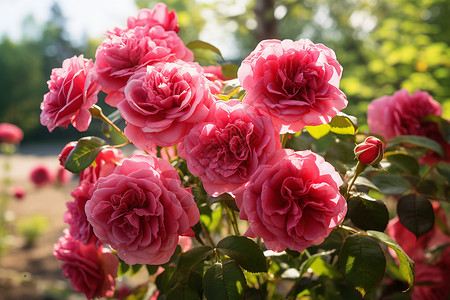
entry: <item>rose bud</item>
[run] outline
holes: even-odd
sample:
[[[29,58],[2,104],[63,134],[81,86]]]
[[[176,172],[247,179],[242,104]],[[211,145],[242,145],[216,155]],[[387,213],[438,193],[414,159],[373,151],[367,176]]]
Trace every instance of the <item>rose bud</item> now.
[[[384,145],[382,141],[377,138],[371,136],[366,138],[364,142],[359,144],[354,148],[354,152],[356,157],[358,161],[366,165],[377,166],[382,159],[384,154]]]

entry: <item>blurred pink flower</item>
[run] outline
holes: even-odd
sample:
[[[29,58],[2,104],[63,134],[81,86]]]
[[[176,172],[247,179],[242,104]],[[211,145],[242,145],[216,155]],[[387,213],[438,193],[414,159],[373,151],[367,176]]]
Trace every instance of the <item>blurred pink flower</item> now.
[[[20,186],[14,186],[11,193],[14,198],[14,199],[19,200],[23,200],[26,194],[26,191],[24,187]]]
[[[56,172],[56,184],[61,185],[66,185],[72,179],[73,175],[70,171],[66,170],[64,167],[60,166],[59,166]]]
[[[332,165],[325,161],[323,157],[308,150],[295,152],[289,149],[279,150],[280,155],[277,163],[261,165],[251,178],[242,193],[236,194],[236,203],[240,210],[240,218],[249,221],[249,228],[245,235],[251,237],[262,237],[267,249],[280,252],[287,248],[301,252],[309,246],[320,244],[343,219],[347,210],[346,201],[340,193],[339,188],[343,183],[341,178]]]
[[[8,123],[0,123],[0,143],[4,143],[17,144],[21,142],[23,138],[23,132],[18,126]]]
[[[426,119],[427,116],[442,116],[442,109],[439,103],[432,98],[427,92],[423,91],[417,90],[411,95],[405,88],[396,92],[391,96],[383,96],[372,101],[368,107],[367,120],[371,133],[380,135],[388,142],[391,138],[404,135],[415,135],[427,137],[434,140],[440,144],[446,154],[445,157],[439,157],[435,152],[429,153],[422,158],[422,162],[430,165],[441,160],[450,162],[450,143],[446,142],[438,124]]]
[[[30,180],[38,187],[40,187],[51,184],[55,181],[55,176],[48,166],[47,166],[43,164],[39,164],[32,168],[29,175]]]
[[[402,248],[406,253],[415,263],[415,284],[411,296],[413,300],[432,299],[446,299],[450,294],[450,289],[448,289],[448,283],[450,280],[450,237],[445,233],[435,224],[431,230],[418,238],[412,233],[404,227],[397,216],[390,221],[387,228],[387,232]],[[441,224],[447,227],[447,222],[445,213],[440,206],[439,202],[432,202],[435,215],[435,218],[439,219]],[[428,261],[427,252],[437,247],[446,245],[437,261]],[[393,250],[389,249],[390,254],[395,258],[397,258],[396,254]]]
[[[92,60],[84,59],[83,54],[64,60],[61,68],[57,68],[53,69],[50,79],[47,83],[50,91],[44,95],[44,99],[40,107],[42,111],[40,117],[41,124],[48,127],[49,131],[53,131],[57,127],[67,127],[70,122],[79,131],[86,131],[91,121],[91,115],[88,109],[97,102],[97,96],[99,89],[95,79],[94,65]]]
[[[166,263],[175,251],[180,236],[189,230],[199,219],[199,211],[190,190],[182,188],[179,174],[169,162],[149,155],[137,155],[129,159],[125,159],[109,176],[99,178],[95,185],[92,197],[86,204],[86,215],[100,241],[108,244],[117,251],[118,256],[128,264],[149,264],[156,265]]]
[[[238,78],[242,86],[247,92],[242,102],[258,109],[262,114],[270,116],[278,132],[282,134],[289,132],[293,133],[299,131],[307,125],[311,126],[325,124],[329,122],[338,112],[347,106],[346,96],[339,88],[339,83],[342,73],[342,68],[336,59],[334,51],[321,44],[315,44],[307,39],[301,39],[297,41],[287,40],[265,40],[259,43],[255,50],[243,61],[238,71]]]
[[[53,254],[58,260],[62,261],[62,268],[64,277],[70,279],[74,290],[82,293],[89,299],[100,297],[113,297],[115,289],[115,279],[117,276],[117,270],[119,263],[117,258],[109,249],[105,248],[101,244],[98,248],[93,244],[86,245],[75,239],[70,236],[69,231],[65,228],[64,236],[60,237],[58,241],[54,246]]]

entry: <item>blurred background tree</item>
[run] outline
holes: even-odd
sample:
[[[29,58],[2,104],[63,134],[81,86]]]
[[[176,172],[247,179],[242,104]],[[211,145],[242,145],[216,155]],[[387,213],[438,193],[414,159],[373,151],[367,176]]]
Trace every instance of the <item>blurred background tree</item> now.
[[[444,106],[444,117],[450,118],[450,17],[450,2],[446,0],[356,0],[199,0],[194,2],[185,0],[169,0],[164,2],[177,12],[181,29],[180,35],[186,43],[198,39],[211,43],[222,51],[226,60],[237,64],[251,52],[260,40],[269,38],[290,39],[309,38],[315,43],[322,43],[334,50],[344,70],[341,87],[348,97],[349,106],[345,111],[357,116],[364,125],[367,105],[371,100],[386,94],[392,94],[401,87],[413,92],[416,88],[427,91]],[[0,42],[0,87],[2,88],[0,118],[1,122],[12,122],[25,130],[25,142],[35,139],[66,137],[76,131],[58,130],[57,134],[49,134],[39,122],[39,105],[47,89],[46,84],[52,68],[60,67],[63,59],[83,53],[89,58],[94,58],[96,48],[102,40],[87,39],[84,45],[75,47],[65,28],[65,19],[60,8],[54,4],[50,20],[43,25],[35,24],[32,18],[25,19],[23,40],[14,42],[4,36]],[[138,8],[152,7],[159,1],[147,0],[134,0]]]

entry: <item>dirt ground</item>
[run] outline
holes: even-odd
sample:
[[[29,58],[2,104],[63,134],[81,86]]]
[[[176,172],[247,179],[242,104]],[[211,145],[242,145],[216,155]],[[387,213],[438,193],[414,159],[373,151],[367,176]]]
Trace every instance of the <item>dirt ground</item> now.
[[[49,148],[36,150],[37,154],[33,154],[33,149],[10,156],[0,155],[0,181],[6,176],[11,178],[11,186],[19,185],[25,187],[26,195],[22,201],[12,200],[8,203],[7,211],[8,223],[11,234],[8,239],[8,248],[5,254],[0,257],[0,300],[23,300],[28,299],[35,300],[67,299],[71,300],[84,299],[82,295],[73,292],[70,286],[70,282],[63,278],[59,261],[52,256],[53,245],[62,234],[62,231],[66,226],[62,219],[66,209],[65,202],[71,200],[70,192],[76,185],[77,178],[73,178],[69,184],[63,187],[47,186],[40,188],[35,187],[29,179],[30,169],[39,164],[44,164],[56,172],[59,162],[56,154],[60,149]],[[17,223],[37,215],[47,221],[47,225],[42,234],[37,237],[35,244],[31,247],[26,247],[25,239],[19,234]],[[3,167],[6,161],[12,167],[7,173]]]

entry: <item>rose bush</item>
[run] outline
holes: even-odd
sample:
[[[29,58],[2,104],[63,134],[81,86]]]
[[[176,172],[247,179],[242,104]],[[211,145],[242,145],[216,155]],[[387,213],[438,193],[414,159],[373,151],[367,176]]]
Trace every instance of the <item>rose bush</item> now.
[[[49,131],[53,131],[57,127],[66,127],[71,123],[78,131],[86,131],[91,121],[91,115],[88,109],[97,102],[97,96],[99,89],[94,70],[94,64],[91,60],[86,59],[82,55],[64,60],[62,67],[53,69],[50,79],[47,83],[50,91],[44,95],[44,99],[40,107],[42,111],[40,118],[41,124],[48,127]]]
[[[117,252],[118,256],[128,264],[135,264],[140,263],[156,265],[166,263],[174,253],[180,235],[187,233],[190,228],[198,222],[199,212],[192,195],[189,190],[181,187],[178,173],[167,161],[149,156],[136,155],[132,158],[124,160],[110,175],[101,178],[96,182],[92,196],[87,202],[85,208],[88,221],[92,224],[95,234],[101,242],[111,245]]]
[[[242,63],[238,72],[239,81],[247,93],[243,101],[245,104],[257,107],[262,113],[271,117],[275,126],[280,133],[293,132],[298,132],[307,125],[312,126],[328,123],[339,111],[347,106],[346,96],[339,88],[339,83],[342,73],[342,68],[337,61],[334,51],[321,44],[315,44],[305,38],[297,41],[287,40],[280,41],[276,40],[267,40],[260,42],[256,48]]]
[[[203,299],[244,298],[291,299],[307,297],[313,299],[331,298],[372,299],[405,297],[445,297],[444,282],[448,281],[448,235],[442,210],[434,210],[430,201],[444,203],[448,197],[450,166],[446,161],[448,120],[443,119],[441,107],[425,92],[408,93],[403,91],[373,101],[369,106],[369,126],[378,139],[358,125],[356,118],[340,111],[347,106],[346,96],[338,87],[343,72],[333,50],[309,40],[264,40],[238,67],[228,63],[208,61],[221,56],[217,48],[199,40],[185,45],[178,36],[177,15],[160,2],[152,9],[143,9],[122,28],[113,28],[97,49],[93,77],[85,78],[85,86],[93,84],[107,94],[105,102],[116,110],[108,118],[96,104],[88,108],[92,116],[103,121],[104,139],[92,135],[66,145],[59,156],[60,164],[79,175],[79,185],[70,193],[75,200],[68,203],[64,220],[70,227],[55,247],[55,256],[63,261],[64,274],[71,278],[74,287],[90,297],[96,296],[165,299]],[[91,247],[88,262],[95,249],[113,249],[105,258],[117,267],[117,276],[124,277],[145,271],[152,278],[136,286],[126,285],[113,295],[113,281],[100,270],[89,289],[82,274],[89,269],[81,264],[77,250]],[[68,103],[73,95],[62,92],[58,103]],[[206,62],[198,55],[198,51],[211,51]],[[71,109],[86,111],[82,102],[76,102]],[[70,260],[80,269],[69,273]],[[405,226],[397,228],[396,219]]]
[[[277,163],[261,165],[251,178],[243,193],[236,195],[236,202],[240,210],[240,218],[249,221],[249,228],[245,235],[252,237],[262,237],[267,248],[274,251],[282,251],[287,248],[301,252],[308,247],[314,244],[320,244],[328,236],[332,229],[342,221],[346,213],[346,201],[340,193],[339,188],[343,183],[341,178],[332,165],[328,163],[320,156],[310,151],[297,152],[284,150]]]
[[[180,156],[186,159],[188,168],[193,175],[199,176],[205,189],[210,195],[217,196],[226,192],[232,193],[246,183],[260,165],[268,163],[276,151],[281,149],[281,143],[269,118],[257,114],[251,109],[244,110],[243,104],[237,100],[217,101],[211,106],[209,114],[205,121],[197,124],[184,139],[179,148]]]

